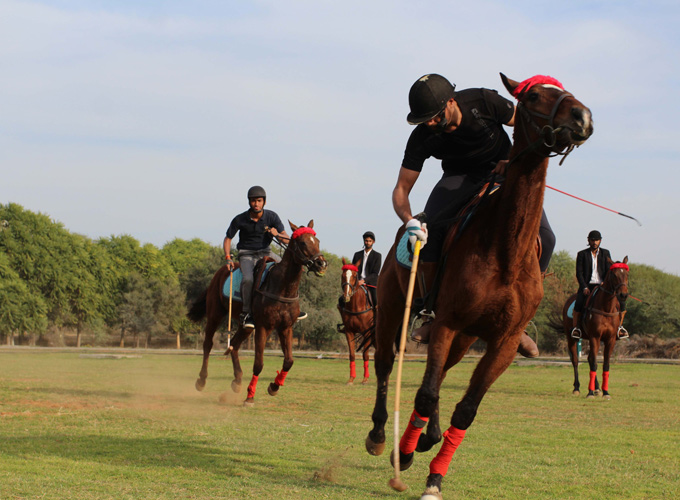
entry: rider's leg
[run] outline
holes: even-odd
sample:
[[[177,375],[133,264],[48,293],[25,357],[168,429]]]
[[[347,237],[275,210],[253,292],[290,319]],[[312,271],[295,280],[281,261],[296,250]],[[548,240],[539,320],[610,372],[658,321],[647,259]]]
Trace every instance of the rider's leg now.
[[[241,291],[241,295],[243,306],[241,317],[242,325],[250,328],[253,323],[248,323],[250,318],[253,284],[253,277],[254,267],[257,259],[255,255],[246,254],[242,251],[239,257],[240,268],[242,273]]]
[[[553,232],[546,216],[545,211],[543,211],[539,230],[539,235],[541,239],[542,252],[539,261],[540,273],[545,274],[551,259],[556,242],[556,238],[554,232]]]

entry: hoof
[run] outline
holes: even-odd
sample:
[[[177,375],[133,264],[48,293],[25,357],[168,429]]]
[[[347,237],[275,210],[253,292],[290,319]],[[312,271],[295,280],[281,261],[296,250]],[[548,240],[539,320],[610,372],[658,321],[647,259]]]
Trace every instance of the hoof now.
[[[572,393],[572,395],[577,396],[581,395],[580,394],[580,391],[578,390],[574,390]]]
[[[224,354],[226,356],[230,355],[232,353],[233,349],[232,345],[231,347],[230,345],[226,350]]]
[[[588,394],[586,397],[587,400],[592,400],[596,398],[594,394]]]
[[[255,403],[254,402],[254,398],[252,398],[248,397],[244,402],[244,407],[253,407]]]
[[[218,402],[222,404],[226,404],[228,402],[228,398],[227,393],[221,393],[219,397],[218,398]]]
[[[377,456],[381,455],[384,451],[386,445],[385,442],[381,443],[375,443],[368,435],[365,442],[366,450],[370,455]]]
[[[369,382],[369,378],[367,377],[362,380],[362,385],[364,385],[368,383]]]
[[[346,383],[346,385],[353,385],[355,379],[354,378],[350,378]]]
[[[428,487],[420,498],[420,500],[443,500],[443,498],[441,494],[441,491],[436,487]]]
[[[601,393],[600,389],[597,389],[593,392],[594,396],[600,396],[601,394]]]
[[[231,387],[233,392],[238,394],[241,390],[241,386],[242,386],[241,382],[236,380],[233,380],[231,383]]]
[[[276,396],[278,393],[280,386],[272,382],[272,383],[269,384],[268,389],[268,394],[271,396]]]
[[[400,471],[404,471],[410,468],[413,463],[414,459],[415,452],[408,454],[404,454],[399,450],[399,467]],[[390,454],[390,462],[393,468],[394,466],[394,449]]]
[[[200,379],[200,378],[196,380],[195,386],[196,390],[200,392],[201,391],[203,390],[206,384],[206,383],[205,379]]]

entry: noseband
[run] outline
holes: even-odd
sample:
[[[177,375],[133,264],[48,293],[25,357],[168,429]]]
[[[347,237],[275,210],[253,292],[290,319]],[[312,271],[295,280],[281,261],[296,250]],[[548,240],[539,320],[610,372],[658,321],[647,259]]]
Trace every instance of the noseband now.
[[[309,257],[304,253],[299,244],[292,246],[293,243],[297,243],[297,239],[292,239],[288,246],[292,248],[293,258],[294,262],[307,268],[308,272],[312,272],[311,266],[315,265],[317,259],[323,255],[320,251],[311,257]]]

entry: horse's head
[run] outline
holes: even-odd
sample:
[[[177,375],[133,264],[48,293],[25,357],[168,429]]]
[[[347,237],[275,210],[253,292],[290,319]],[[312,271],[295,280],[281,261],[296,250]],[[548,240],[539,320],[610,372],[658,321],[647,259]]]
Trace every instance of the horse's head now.
[[[628,297],[629,293],[628,289],[629,267],[627,264],[628,260],[627,255],[622,262],[614,262],[610,259],[607,261],[611,265],[603,283],[603,289],[608,292],[616,295],[619,301],[624,302]]]
[[[341,285],[344,303],[348,303],[355,292],[358,280],[358,267],[355,265],[347,262],[343,256],[342,260],[343,266],[342,268]]]
[[[310,220],[307,226],[298,226],[288,221],[293,232],[290,240],[289,247],[293,253],[293,258],[298,264],[303,265],[308,268],[308,272],[313,272],[318,276],[323,276],[327,267],[327,262],[320,251],[320,243],[313,228],[313,220]]]
[[[518,99],[517,112],[515,118],[516,130],[522,129],[522,134],[515,134],[514,142],[525,140],[527,148],[533,148],[547,156],[551,154],[567,155],[575,148],[584,143],[593,134],[593,125],[591,111],[570,93],[564,90],[558,81],[550,77],[536,76],[521,82],[511,80],[501,73],[502,80],[507,90]]]

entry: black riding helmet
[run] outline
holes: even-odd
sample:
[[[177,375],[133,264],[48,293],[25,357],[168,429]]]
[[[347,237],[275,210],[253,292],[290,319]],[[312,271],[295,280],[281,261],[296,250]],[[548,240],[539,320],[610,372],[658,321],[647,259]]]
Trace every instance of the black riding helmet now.
[[[375,240],[375,236],[373,232],[369,231],[368,231],[363,234],[362,238],[365,239],[368,237],[370,237],[374,242]]]
[[[248,191],[247,196],[249,200],[252,198],[257,198],[261,197],[265,199],[266,201],[266,191],[260,186],[252,186]]]
[[[417,125],[428,121],[436,116],[446,107],[446,103],[455,96],[455,86],[442,76],[437,74],[427,74],[418,79],[412,86],[409,93],[409,100],[410,112],[407,117],[408,124]]]

